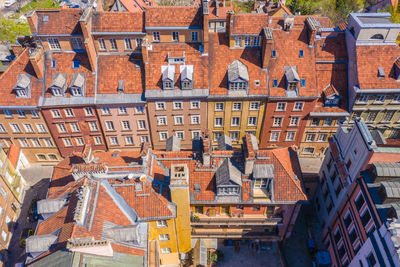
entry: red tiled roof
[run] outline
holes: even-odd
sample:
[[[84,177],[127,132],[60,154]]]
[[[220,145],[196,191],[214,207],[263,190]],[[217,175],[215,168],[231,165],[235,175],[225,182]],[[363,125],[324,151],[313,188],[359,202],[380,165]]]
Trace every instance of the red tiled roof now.
[[[138,3],[138,1],[130,0],[119,0],[124,7],[129,11],[127,12],[143,12],[143,6]],[[140,2],[142,2],[141,0]]]
[[[356,46],[357,66],[358,78],[360,89],[383,89],[400,88],[399,84],[394,77],[394,73],[393,69],[394,65],[398,58],[400,54],[400,47],[395,44],[391,45],[367,46]],[[378,78],[378,68],[382,67],[385,73],[385,78]]]
[[[37,16],[37,34],[42,35],[53,35],[66,34],[83,34],[79,24],[79,20],[83,12],[83,9],[71,8],[64,8],[62,9],[47,9],[36,10]],[[48,21],[42,20],[46,16],[48,17]]]
[[[39,98],[42,94],[43,90],[43,82],[38,80],[32,65],[29,59],[29,48],[26,48],[8,67],[4,73],[0,77],[0,105],[34,106],[38,105]],[[13,88],[16,84],[18,79],[18,74],[27,74],[31,76],[31,81],[30,98],[17,98],[16,94],[13,92]]]
[[[124,80],[124,93],[129,94],[139,94],[143,93],[144,89],[144,69],[141,63],[141,60],[134,60],[128,55],[99,55],[98,60],[98,84],[97,93],[102,94],[113,94],[117,93],[118,84],[119,80]],[[140,64],[140,68],[137,70],[135,61]]]
[[[269,17],[267,14],[261,13],[245,13],[247,14],[242,14],[234,15],[233,18],[233,22],[231,26],[231,34],[260,34],[263,28],[268,26],[268,21]]]
[[[226,7],[220,6],[218,8],[218,15],[217,17],[216,10],[215,1],[210,1],[209,4],[209,13],[208,17],[210,21],[211,20],[219,19],[223,20],[227,18],[227,12],[229,11],[233,11],[233,6],[224,6]]]
[[[10,149],[9,147],[8,155],[7,155],[10,162],[13,167],[16,168],[17,166],[20,153],[21,150],[20,147],[14,144],[11,144]]]
[[[144,32],[144,12],[95,12],[92,17],[92,32]]]
[[[47,88],[46,92],[45,97],[53,97],[51,90],[49,90],[49,86],[52,84],[53,74],[67,74],[67,87],[69,87],[73,73],[79,73],[85,75],[85,88],[84,93],[86,97],[91,97],[95,95],[95,74],[93,74],[88,57],[87,53],[69,53],[62,52],[58,53],[52,53],[52,60],[56,60],[56,68],[52,68],[51,65],[52,64],[51,60],[46,60],[47,73],[46,84]],[[73,64],[73,60],[80,60],[80,68],[74,69],[72,68]],[[65,97],[70,97],[71,95],[70,90],[66,90]]]
[[[182,7],[178,6],[161,6],[157,7],[150,7],[146,9],[145,16],[145,26],[148,27],[201,27],[203,24],[202,16],[200,7],[194,6],[186,6]]]
[[[148,64],[145,65],[146,71],[146,89],[162,89],[162,84],[161,80],[162,76],[161,68],[168,65],[168,52],[171,57],[179,56],[185,58],[185,65],[193,65],[193,78],[194,80],[193,89],[203,89],[208,88],[208,57],[202,55],[202,54],[199,50],[199,45],[182,43],[173,44],[153,43],[151,51],[148,51]],[[175,83],[177,89],[180,85],[180,68],[181,64],[175,64]]]

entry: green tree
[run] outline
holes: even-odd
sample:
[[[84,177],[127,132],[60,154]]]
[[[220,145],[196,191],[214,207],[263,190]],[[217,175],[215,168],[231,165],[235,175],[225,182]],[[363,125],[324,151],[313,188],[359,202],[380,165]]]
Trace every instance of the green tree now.
[[[391,15],[391,21],[394,23],[400,23],[400,5],[398,1],[395,1],[394,5],[389,7],[389,12]]]
[[[2,18],[0,18],[0,40],[3,41],[8,41],[12,43],[15,43],[18,36],[27,36],[31,35],[30,27],[29,26],[27,22],[21,22],[17,20],[8,19]]]

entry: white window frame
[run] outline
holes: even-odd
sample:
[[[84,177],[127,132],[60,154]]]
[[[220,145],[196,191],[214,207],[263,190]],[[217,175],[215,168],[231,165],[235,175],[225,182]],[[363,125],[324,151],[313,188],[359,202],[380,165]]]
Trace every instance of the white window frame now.
[[[191,31],[191,41],[194,42],[198,42],[199,38],[197,37],[199,37],[199,33],[197,31],[193,31],[192,33]]]
[[[114,131],[115,129],[113,121],[105,121],[106,130],[110,131]]]
[[[105,40],[103,38],[99,38],[98,40],[99,50],[102,51],[106,51],[107,49],[105,42]]]
[[[119,145],[118,138],[115,136],[111,136],[110,138],[109,136],[110,144],[111,145]]]
[[[3,124],[0,123],[0,133],[7,133],[7,132]]]
[[[124,38],[125,50],[132,50],[132,46],[131,39],[129,38]]]
[[[357,100],[357,103],[367,103],[369,99],[369,95],[360,95]]]
[[[232,111],[241,111],[242,107],[242,103],[240,102],[234,102],[232,105]]]
[[[160,141],[164,141],[168,139],[168,132],[166,131],[160,131],[159,133]]]
[[[37,123],[36,125],[36,129],[37,128],[39,133],[47,133],[47,129],[45,125],[41,123]]]
[[[217,117],[219,118],[215,118],[214,121],[214,127],[223,127],[223,120],[224,122],[223,118]],[[219,122],[221,123],[216,123]]]
[[[288,131],[290,132],[287,132],[286,136],[285,141],[294,141],[295,136],[296,132],[292,131]]]
[[[167,116],[158,116],[156,117],[157,119],[157,125],[167,125]]]
[[[98,131],[98,127],[97,122],[93,121],[89,121],[91,122],[87,122],[89,123],[89,127],[91,131]]]
[[[84,140],[82,137],[79,137],[75,138],[76,145],[79,146],[84,146],[85,145]]]
[[[118,50],[116,40],[114,38],[110,38],[112,39],[109,39],[110,43],[110,50]]]
[[[96,136],[95,135],[94,140],[95,145],[102,145],[103,144],[102,140],[100,136]]]
[[[386,95],[377,95],[375,101],[375,103],[384,103],[386,98]]]
[[[66,147],[70,147],[73,146],[72,142],[70,138],[63,138],[63,142]]]
[[[125,121],[121,121],[122,130],[131,130],[130,123],[130,121],[128,120],[123,120]]]
[[[184,123],[184,116],[182,115],[174,115],[174,125],[183,125]]]
[[[231,122],[231,126],[234,127],[239,127],[240,125],[240,117],[232,117]]]
[[[215,103],[215,111],[223,111],[224,109],[224,103]],[[221,107],[223,108],[220,108]]]
[[[183,108],[183,102],[179,101],[177,102],[173,102],[173,109],[178,110],[184,109]]]
[[[283,117],[273,117],[273,125],[271,126],[276,127],[281,127],[283,122]]]
[[[171,253],[171,249],[169,248],[161,248],[161,253],[164,254],[170,254]]]
[[[167,221],[165,220],[157,220],[156,223],[158,228],[163,228],[168,227]]]
[[[300,116],[292,116],[291,115],[290,120],[289,126],[298,126],[299,124]]]
[[[317,142],[326,142],[328,137],[328,134],[326,133],[320,133],[318,136]],[[321,137],[325,137],[325,141],[324,138]]]
[[[236,36],[234,39],[234,46],[237,47],[242,47],[242,37],[240,36]]]
[[[305,138],[305,142],[314,142],[315,140],[316,134],[314,133],[307,133]]]
[[[52,114],[52,117],[55,118],[61,118],[61,114],[60,114],[59,110],[51,110]]]
[[[12,130],[13,133],[22,133],[22,131],[18,124],[16,123],[11,123],[10,126]]]
[[[252,43],[251,40],[252,42],[252,38],[249,36],[244,36],[244,46],[246,47],[250,47]]]
[[[280,132],[278,131],[274,131],[276,132],[271,132],[270,137],[270,142],[278,142],[279,140]]]
[[[157,102],[155,103],[156,107],[156,110],[165,110],[166,108],[166,103],[164,102]]]
[[[71,45],[73,50],[84,50],[84,46],[82,40],[82,38],[78,37],[73,37],[69,40],[71,41]]]
[[[252,117],[248,117],[248,126],[257,126],[257,117],[251,116]],[[252,122],[254,119],[254,123]]]
[[[93,109],[89,107],[87,108],[85,108],[85,115],[88,116],[94,116]]]
[[[153,41],[156,42],[160,42],[160,32],[153,32],[152,36],[153,34]]]
[[[285,111],[286,109],[286,103],[284,102],[278,102],[276,106],[276,111]]]
[[[175,42],[179,42],[179,32],[175,31],[174,31],[170,34],[172,34],[172,41]]]
[[[58,38],[48,38],[47,40],[49,44],[50,50],[61,50],[61,46],[59,42]]]
[[[137,121],[138,125],[138,129],[141,130],[145,130],[146,128],[146,120],[139,120]]]
[[[67,130],[64,124],[65,123],[57,123],[57,126],[59,133],[67,133]]]
[[[71,108],[67,108],[63,111],[65,112],[65,116],[68,117],[74,117],[74,114],[72,109]]]
[[[304,102],[295,102],[294,104],[293,111],[302,111],[304,107]],[[299,104],[300,108],[298,106]]]
[[[239,141],[240,136],[240,132],[238,131],[231,131],[230,133],[230,137],[232,141],[236,142]]]
[[[23,124],[25,129],[26,133],[34,133],[34,128],[33,130],[32,124],[28,123],[25,123]]]
[[[199,130],[193,130],[191,131],[192,139],[194,139],[201,136],[201,131]]]
[[[25,118],[26,116],[25,111],[20,109],[17,109],[18,116],[21,118]]]
[[[191,109],[200,109],[200,101],[191,101],[190,104]]]
[[[74,122],[75,123],[70,123],[71,132],[80,132],[79,126],[78,123]]]
[[[253,110],[259,110],[260,106],[260,102],[251,102],[250,104],[250,108],[248,109]]]
[[[126,145],[134,145],[134,140],[132,136],[125,136],[125,141]]]
[[[35,110],[31,110],[32,118],[39,118],[40,117],[38,112]]]
[[[184,138],[184,131],[175,131],[175,135],[176,135],[178,139],[183,140]]]
[[[191,124],[196,125],[200,124],[200,115],[196,114],[197,115],[193,115],[189,116],[191,117]]]

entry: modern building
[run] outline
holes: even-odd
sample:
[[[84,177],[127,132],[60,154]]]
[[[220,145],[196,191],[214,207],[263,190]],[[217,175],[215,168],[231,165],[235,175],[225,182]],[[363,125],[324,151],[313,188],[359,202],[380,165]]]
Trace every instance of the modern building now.
[[[400,62],[398,58],[400,55],[400,48],[396,43],[396,39],[400,32],[400,24],[391,23],[389,13],[355,13],[350,15],[346,31],[346,39],[349,61],[348,85],[349,91],[349,107],[352,112],[352,118],[358,117],[362,117],[370,129],[376,129],[382,132],[385,138],[399,138],[400,130],[398,123],[400,118],[399,106],[400,102]]]
[[[369,132],[367,125],[359,118],[355,120],[352,128],[340,127],[335,135],[329,140],[330,145],[325,154],[325,158],[320,171],[320,181],[314,199],[314,203],[323,228],[323,240],[330,253],[335,266],[359,266],[360,259],[364,264],[374,266],[377,261],[382,266],[398,266],[393,263],[391,254],[394,250],[378,244],[384,242],[387,238],[384,230],[385,226],[379,218],[380,214],[372,204],[375,198],[369,194],[369,190],[375,190],[379,186],[369,181],[365,181],[364,177],[374,162],[396,161],[400,159],[400,152],[399,147],[384,143],[384,139],[378,131]],[[374,251],[371,257],[371,250]]]

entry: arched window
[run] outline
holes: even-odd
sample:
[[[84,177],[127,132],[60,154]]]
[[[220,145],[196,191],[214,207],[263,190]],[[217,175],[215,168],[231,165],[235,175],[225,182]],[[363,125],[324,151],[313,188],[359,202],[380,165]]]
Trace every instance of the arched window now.
[[[377,34],[373,35],[370,39],[375,40],[383,40],[384,38],[382,34]]]

